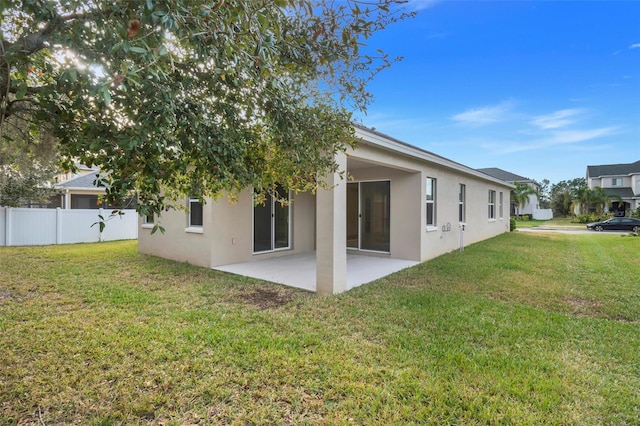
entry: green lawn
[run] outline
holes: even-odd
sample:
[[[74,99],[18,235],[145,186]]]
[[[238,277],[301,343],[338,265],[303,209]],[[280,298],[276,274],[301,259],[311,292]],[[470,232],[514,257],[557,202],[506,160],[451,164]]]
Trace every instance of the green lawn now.
[[[301,291],[138,254],[135,242],[125,242],[34,248],[0,248],[0,424],[78,424],[99,425],[122,424],[505,424],[637,424],[640,412],[640,238],[605,235],[536,235],[509,233],[444,256],[336,297],[319,297]]]

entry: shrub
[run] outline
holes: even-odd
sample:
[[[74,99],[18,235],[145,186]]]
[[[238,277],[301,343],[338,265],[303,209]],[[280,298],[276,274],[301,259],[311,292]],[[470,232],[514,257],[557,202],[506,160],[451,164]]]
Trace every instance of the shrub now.
[[[637,209],[631,212],[630,216],[633,217],[640,218],[640,207],[637,208]]]
[[[510,220],[510,231],[512,231],[516,230],[516,219],[513,217],[511,217]]]
[[[588,213],[586,214],[582,214],[578,215],[570,221],[573,223],[585,223],[596,222],[608,219],[610,216],[607,214]]]

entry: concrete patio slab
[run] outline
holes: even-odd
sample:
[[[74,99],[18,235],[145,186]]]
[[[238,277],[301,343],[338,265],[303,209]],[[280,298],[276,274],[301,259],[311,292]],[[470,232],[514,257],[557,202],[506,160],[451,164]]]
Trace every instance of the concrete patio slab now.
[[[316,254],[312,252],[264,259],[215,267],[212,269],[264,280],[310,291],[316,291]],[[348,253],[347,258],[347,289],[351,289],[378,279],[398,271],[415,265],[420,262],[379,257]]]

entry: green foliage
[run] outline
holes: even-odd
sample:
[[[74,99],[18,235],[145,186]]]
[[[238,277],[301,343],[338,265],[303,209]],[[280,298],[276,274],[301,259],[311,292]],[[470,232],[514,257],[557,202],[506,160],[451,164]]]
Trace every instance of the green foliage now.
[[[34,124],[17,116],[12,116],[5,119],[3,136],[0,140],[0,206],[17,207],[27,202],[46,203],[53,192],[47,188],[49,182],[56,173],[57,144],[46,124],[44,126],[44,131],[40,132]]]
[[[550,192],[550,183],[549,179],[543,179],[540,183],[540,188],[538,192],[538,198],[541,209],[551,209]]]
[[[365,86],[376,73],[396,61],[384,53],[363,48],[367,39],[393,22],[412,15],[397,6],[397,0],[335,2],[327,0],[220,0],[210,3],[181,0],[135,2],[118,0],[109,2],[17,0],[3,2],[0,68],[0,112],[3,143],[16,143],[5,130],[8,116],[34,123],[34,131],[50,130],[59,143],[64,168],[72,168],[75,161],[110,171],[103,183],[107,188],[106,201],[116,206],[135,189],[140,197],[139,214],[159,214],[184,194],[213,197],[251,187],[270,192],[279,183],[294,191],[317,189],[317,176],[337,170],[332,155],[355,143],[350,111],[366,109],[371,97]]]
[[[640,218],[640,207],[637,208],[637,209],[631,212],[630,217]]]
[[[571,221],[573,223],[589,223],[602,221],[608,219],[611,215],[593,212],[592,213],[580,214],[574,217]]]
[[[518,217],[520,208],[525,206],[529,199],[529,195],[535,195],[539,194],[535,188],[525,183],[515,182],[515,188],[511,190],[511,197],[512,201],[516,203],[516,214]]]
[[[564,180],[552,185],[551,184],[550,199],[551,207],[555,217],[566,217],[571,216],[574,214],[572,209],[574,200],[581,189],[588,186],[585,178],[576,178],[571,180]]]
[[[20,169],[17,165],[12,165],[0,166],[0,206],[11,207],[19,207],[26,202],[42,203],[46,204],[53,193],[51,189],[41,186],[51,178],[52,174],[52,169],[41,168],[35,163],[32,168],[25,170]]]
[[[510,217],[510,231],[515,231],[517,226],[515,217]]]

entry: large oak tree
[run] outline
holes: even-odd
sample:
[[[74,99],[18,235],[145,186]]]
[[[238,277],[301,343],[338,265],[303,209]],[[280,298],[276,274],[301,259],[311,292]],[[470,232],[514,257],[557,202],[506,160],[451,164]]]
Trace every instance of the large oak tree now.
[[[280,183],[292,190],[315,190],[318,176],[337,168],[331,155],[353,142],[352,111],[365,109],[371,98],[365,87],[370,78],[396,60],[365,45],[367,39],[393,22],[411,15],[402,9],[401,0],[265,0],[167,1],[3,0],[0,48],[0,127],[2,144],[19,143],[9,126],[19,120],[33,138],[49,130],[58,142],[63,167],[71,168],[74,161],[100,166],[107,174],[105,183],[109,201],[115,204],[133,190],[140,196],[140,214],[158,213],[171,205],[171,200],[187,193],[207,198],[252,187],[265,192]]]

